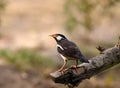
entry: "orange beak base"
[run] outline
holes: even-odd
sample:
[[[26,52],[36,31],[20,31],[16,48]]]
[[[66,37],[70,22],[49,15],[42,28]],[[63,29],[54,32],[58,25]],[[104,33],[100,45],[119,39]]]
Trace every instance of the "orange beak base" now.
[[[58,35],[54,34],[52,35],[48,35],[54,38]]]

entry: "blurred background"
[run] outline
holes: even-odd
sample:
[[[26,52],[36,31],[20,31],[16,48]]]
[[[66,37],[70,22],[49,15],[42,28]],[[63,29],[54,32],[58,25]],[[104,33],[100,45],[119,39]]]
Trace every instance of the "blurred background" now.
[[[117,43],[120,32],[120,0],[0,0],[0,88],[66,88],[66,86],[60,84],[56,84],[50,79],[49,73],[56,71],[62,64],[62,59],[58,54],[56,50],[56,43],[53,39],[49,37],[50,34],[59,33],[63,34],[78,45],[85,56],[89,59],[99,54],[100,53],[96,50],[96,46],[101,45],[105,47],[105,48],[109,48],[113,46]],[[120,72],[120,65],[118,65],[98,75],[93,77],[89,80],[86,80],[81,83],[78,88],[120,88],[120,80],[119,76]],[[69,61],[66,67],[74,64],[74,61]]]

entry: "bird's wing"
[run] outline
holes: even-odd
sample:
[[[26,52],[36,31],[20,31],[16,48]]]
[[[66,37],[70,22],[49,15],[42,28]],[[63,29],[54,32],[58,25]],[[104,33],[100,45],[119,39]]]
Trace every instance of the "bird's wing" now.
[[[85,62],[88,63],[89,62],[82,54],[79,49],[76,45],[77,44],[75,44],[72,42],[68,41],[61,44],[65,44],[58,47],[58,52],[64,56],[67,57],[79,59],[81,62]]]
[[[70,41],[66,43],[65,44],[63,48],[64,48],[64,54],[69,57],[73,57],[78,53],[80,53],[80,51],[78,47],[76,46],[77,45],[72,42]]]
[[[67,51],[65,52],[68,52],[70,54],[77,54],[75,53],[79,52],[79,48],[75,45],[73,44],[71,44],[66,47],[63,48]]]

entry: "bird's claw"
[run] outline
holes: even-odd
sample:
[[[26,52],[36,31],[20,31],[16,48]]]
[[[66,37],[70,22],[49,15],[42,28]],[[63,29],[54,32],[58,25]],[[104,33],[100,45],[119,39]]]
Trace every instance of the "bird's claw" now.
[[[78,69],[79,67],[75,65],[74,65],[70,67],[72,68],[70,69],[75,69],[75,72],[78,73],[77,67]]]
[[[74,65],[70,67],[73,69],[75,69],[80,68],[78,66]]]
[[[61,73],[61,75],[64,74],[65,71],[63,70],[59,71],[57,71]]]

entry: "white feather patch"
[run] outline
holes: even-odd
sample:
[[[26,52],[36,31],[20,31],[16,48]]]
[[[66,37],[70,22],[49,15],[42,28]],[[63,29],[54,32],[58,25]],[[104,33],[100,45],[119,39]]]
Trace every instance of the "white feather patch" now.
[[[58,47],[62,50],[64,50],[64,48],[58,44],[57,43],[57,47]]]
[[[62,38],[61,36],[60,36],[58,36],[56,37],[59,42]]]
[[[64,56],[60,54],[60,55],[64,61],[68,59]]]

